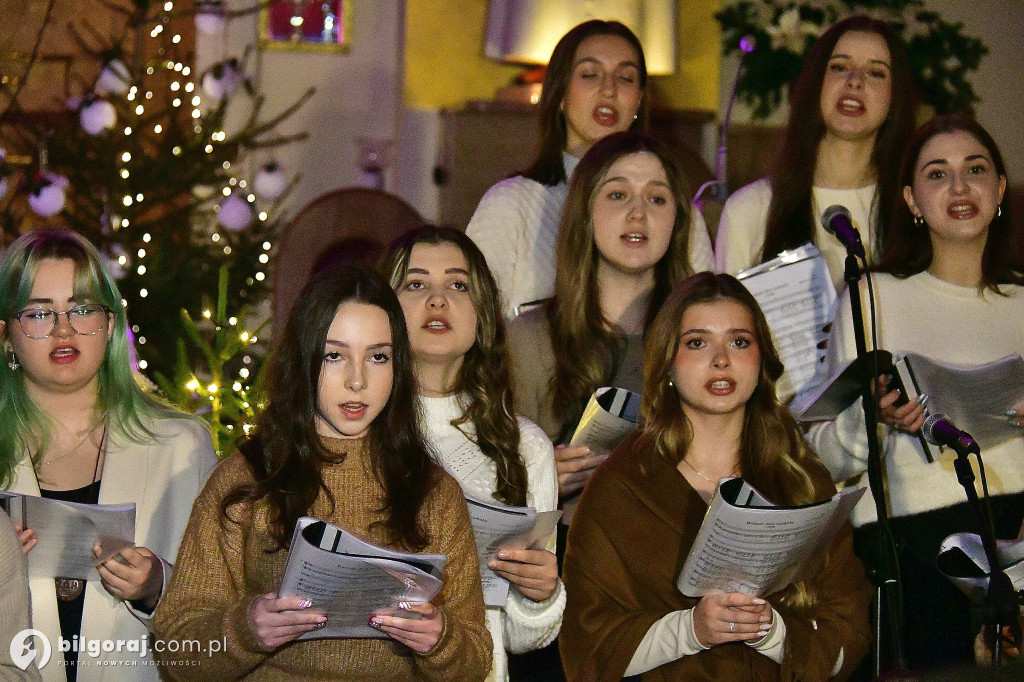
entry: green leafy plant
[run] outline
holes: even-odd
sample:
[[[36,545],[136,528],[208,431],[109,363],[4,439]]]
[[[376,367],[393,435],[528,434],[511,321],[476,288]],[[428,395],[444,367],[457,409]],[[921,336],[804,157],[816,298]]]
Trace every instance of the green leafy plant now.
[[[249,309],[244,304],[235,314],[228,314],[229,271],[225,265],[219,269],[217,301],[215,311],[205,305],[198,323],[185,308],[181,310],[180,325],[185,337],[177,339],[177,362],[173,378],[154,372],[155,381],[167,399],[186,410],[201,415],[210,424],[214,447],[220,457],[230,454],[230,448],[238,438],[248,433],[260,406],[258,397],[263,383],[262,359],[254,345],[269,321],[265,321],[253,331],[246,330],[243,321],[248,317]]]
[[[979,99],[968,79],[969,73],[976,70],[988,49],[981,40],[963,33],[963,24],[948,22],[937,12],[926,9],[924,0],[877,0],[873,1],[825,0],[797,2],[790,0],[742,1],[725,7],[715,15],[723,29],[723,48],[726,55],[738,52],[741,38],[751,35],[756,39],[756,48],[746,56],[737,90],[739,98],[752,107],[754,118],[766,118],[782,103],[787,88],[799,74],[805,54],[819,36],[835,21],[852,14],[865,13],[887,21],[905,42],[912,73],[923,101],[938,113],[960,112],[973,113],[973,106]]]

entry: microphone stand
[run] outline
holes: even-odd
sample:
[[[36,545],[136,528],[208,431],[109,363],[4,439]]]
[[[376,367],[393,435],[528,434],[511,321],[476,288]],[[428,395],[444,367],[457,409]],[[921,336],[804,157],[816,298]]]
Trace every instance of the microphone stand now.
[[[859,284],[861,272],[856,257],[848,245],[844,276],[850,298],[854,333],[861,381],[861,391],[868,447],[868,461],[867,470],[869,486],[874,500],[877,518],[879,543],[878,561],[873,575],[876,588],[875,639],[874,673],[877,678],[882,672],[882,635],[883,612],[888,616],[892,651],[896,670],[905,670],[899,597],[900,593],[896,570],[897,560],[893,546],[887,539],[891,537],[890,524],[885,503],[884,482],[880,449],[877,435],[878,411],[873,385],[875,381],[874,372],[867,351]]]
[[[952,446],[957,455],[954,465],[958,481],[964,489],[968,501],[980,528],[980,536],[989,566],[989,585],[984,595],[974,597],[974,607],[984,615],[984,621],[991,629],[991,661],[993,666],[999,666],[1001,658],[1001,633],[1003,624],[1010,624],[1014,641],[1019,647],[1021,642],[1021,632],[1018,616],[1020,612],[1018,597],[1010,579],[1000,567],[996,552],[997,545],[993,527],[981,505],[974,483],[975,475],[969,459],[970,452],[974,451],[980,460],[980,452],[976,445],[972,448],[961,443]]]

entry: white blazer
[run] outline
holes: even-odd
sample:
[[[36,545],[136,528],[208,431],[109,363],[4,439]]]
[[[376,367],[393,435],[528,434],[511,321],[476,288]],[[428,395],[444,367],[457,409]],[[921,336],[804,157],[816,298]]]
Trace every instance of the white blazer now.
[[[136,544],[148,548],[161,559],[164,567],[163,588],[167,588],[180,542],[188,521],[193,503],[217,461],[209,435],[202,425],[187,419],[164,418],[146,423],[158,439],[153,443],[135,444],[121,436],[108,433],[98,504],[136,503]],[[158,671],[149,648],[149,617],[109,594],[98,580],[87,581],[80,637],[89,640],[126,640],[144,640],[147,653],[144,657],[126,650],[99,653],[95,658],[86,653],[79,653],[78,681],[159,680]],[[44,681],[66,682],[63,654],[56,649],[60,630],[54,584],[51,578],[30,578],[33,626],[48,637],[53,651],[51,661],[40,671]],[[21,494],[40,495],[38,484],[31,462],[25,460],[16,467],[10,491]],[[123,661],[134,665],[108,665],[116,661]]]

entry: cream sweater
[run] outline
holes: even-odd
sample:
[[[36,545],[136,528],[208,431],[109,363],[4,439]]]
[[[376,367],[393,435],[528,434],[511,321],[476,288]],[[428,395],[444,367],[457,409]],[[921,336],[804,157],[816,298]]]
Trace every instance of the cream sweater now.
[[[721,215],[716,239],[715,258],[717,271],[734,274],[761,262],[769,208],[772,196],[770,180],[763,178],[737,190],[726,202]],[[850,210],[853,224],[859,231],[870,262],[877,216],[874,185],[851,190],[839,190],[813,187],[812,200],[815,224],[813,241],[827,261],[833,282],[838,290],[842,288],[846,250],[839,241],[821,227],[821,214],[829,207],[836,204],[844,206]]]
[[[550,297],[554,293],[556,247],[559,227],[569,186],[564,182],[551,187],[518,175],[493,185],[482,198],[466,230],[466,234],[473,239],[484,255],[502,296],[502,311],[506,320],[516,316],[518,306]],[[701,212],[694,209],[691,213],[689,258],[694,271],[713,270],[714,260],[710,240]],[[577,157],[564,153],[563,160],[567,178],[571,176],[578,162]]]
[[[877,316],[878,347],[894,352],[911,351],[945,363],[967,365],[987,363],[1014,353],[1024,355],[1024,287],[1003,285],[1005,296],[945,282],[925,272],[903,279],[880,273],[873,276]],[[888,429],[883,446],[887,486],[887,501],[892,517],[902,517],[954,505],[966,500],[953,468],[955,454],[948,449],[937,455],[935,463],[927,463],[917,437]],[[837,481],[850,481],[850,485],[867,487],[867,444],[862,406],[859,399],[833,421],[814,424],[806,437]],[[982,452],[991,495],[1024,491],[1024,435]],[[827,357],[829,372],[856,357],[849,298],[844,293],[835,320]],[[853,512],[853,524],[858,527],[877,520],[871,495],[865,495]],[[861,288],[865,317],[868,309],[866,286]]]
[[[483,453],[473,440],[475,433],[470,423],[454,427],[451,422],[464,414],[458,396],[432,398],[420,396],[418,402],[422,417],[421,422],[426,440],[431,444],[442,465],[459,483],[465,493],[480,499],[491,500],[496,484],[496,468],[494,462]],[[506,651],[520,653],[544,647],[557,637],[565,604],[565,593],[560,579],[555,591],[545,602],[535,602],[511,588],[505,608],[486,607],[486,621],[493,640],[493,665],[489,679],[503,681],[508,679]],[[552,444],[542,430],[529,420],[519,417],[520,453],[527,469],[528,483],[527,504],[542,512],[557,508],[557,485]],[[547,549],[553,552],[555,548],[555,535],[551,536]]]

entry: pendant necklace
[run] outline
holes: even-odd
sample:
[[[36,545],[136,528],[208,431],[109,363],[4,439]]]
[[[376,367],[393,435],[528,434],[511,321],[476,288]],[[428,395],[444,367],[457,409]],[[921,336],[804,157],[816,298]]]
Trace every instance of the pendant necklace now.
[[[681,460],[694,472],[701,478],[708,482],[717,485],[719,480],[715,480],[709,477],[702,472],[693,465],[685,457]],[[738,473],[734,469],[730,476],[734,476]]]

